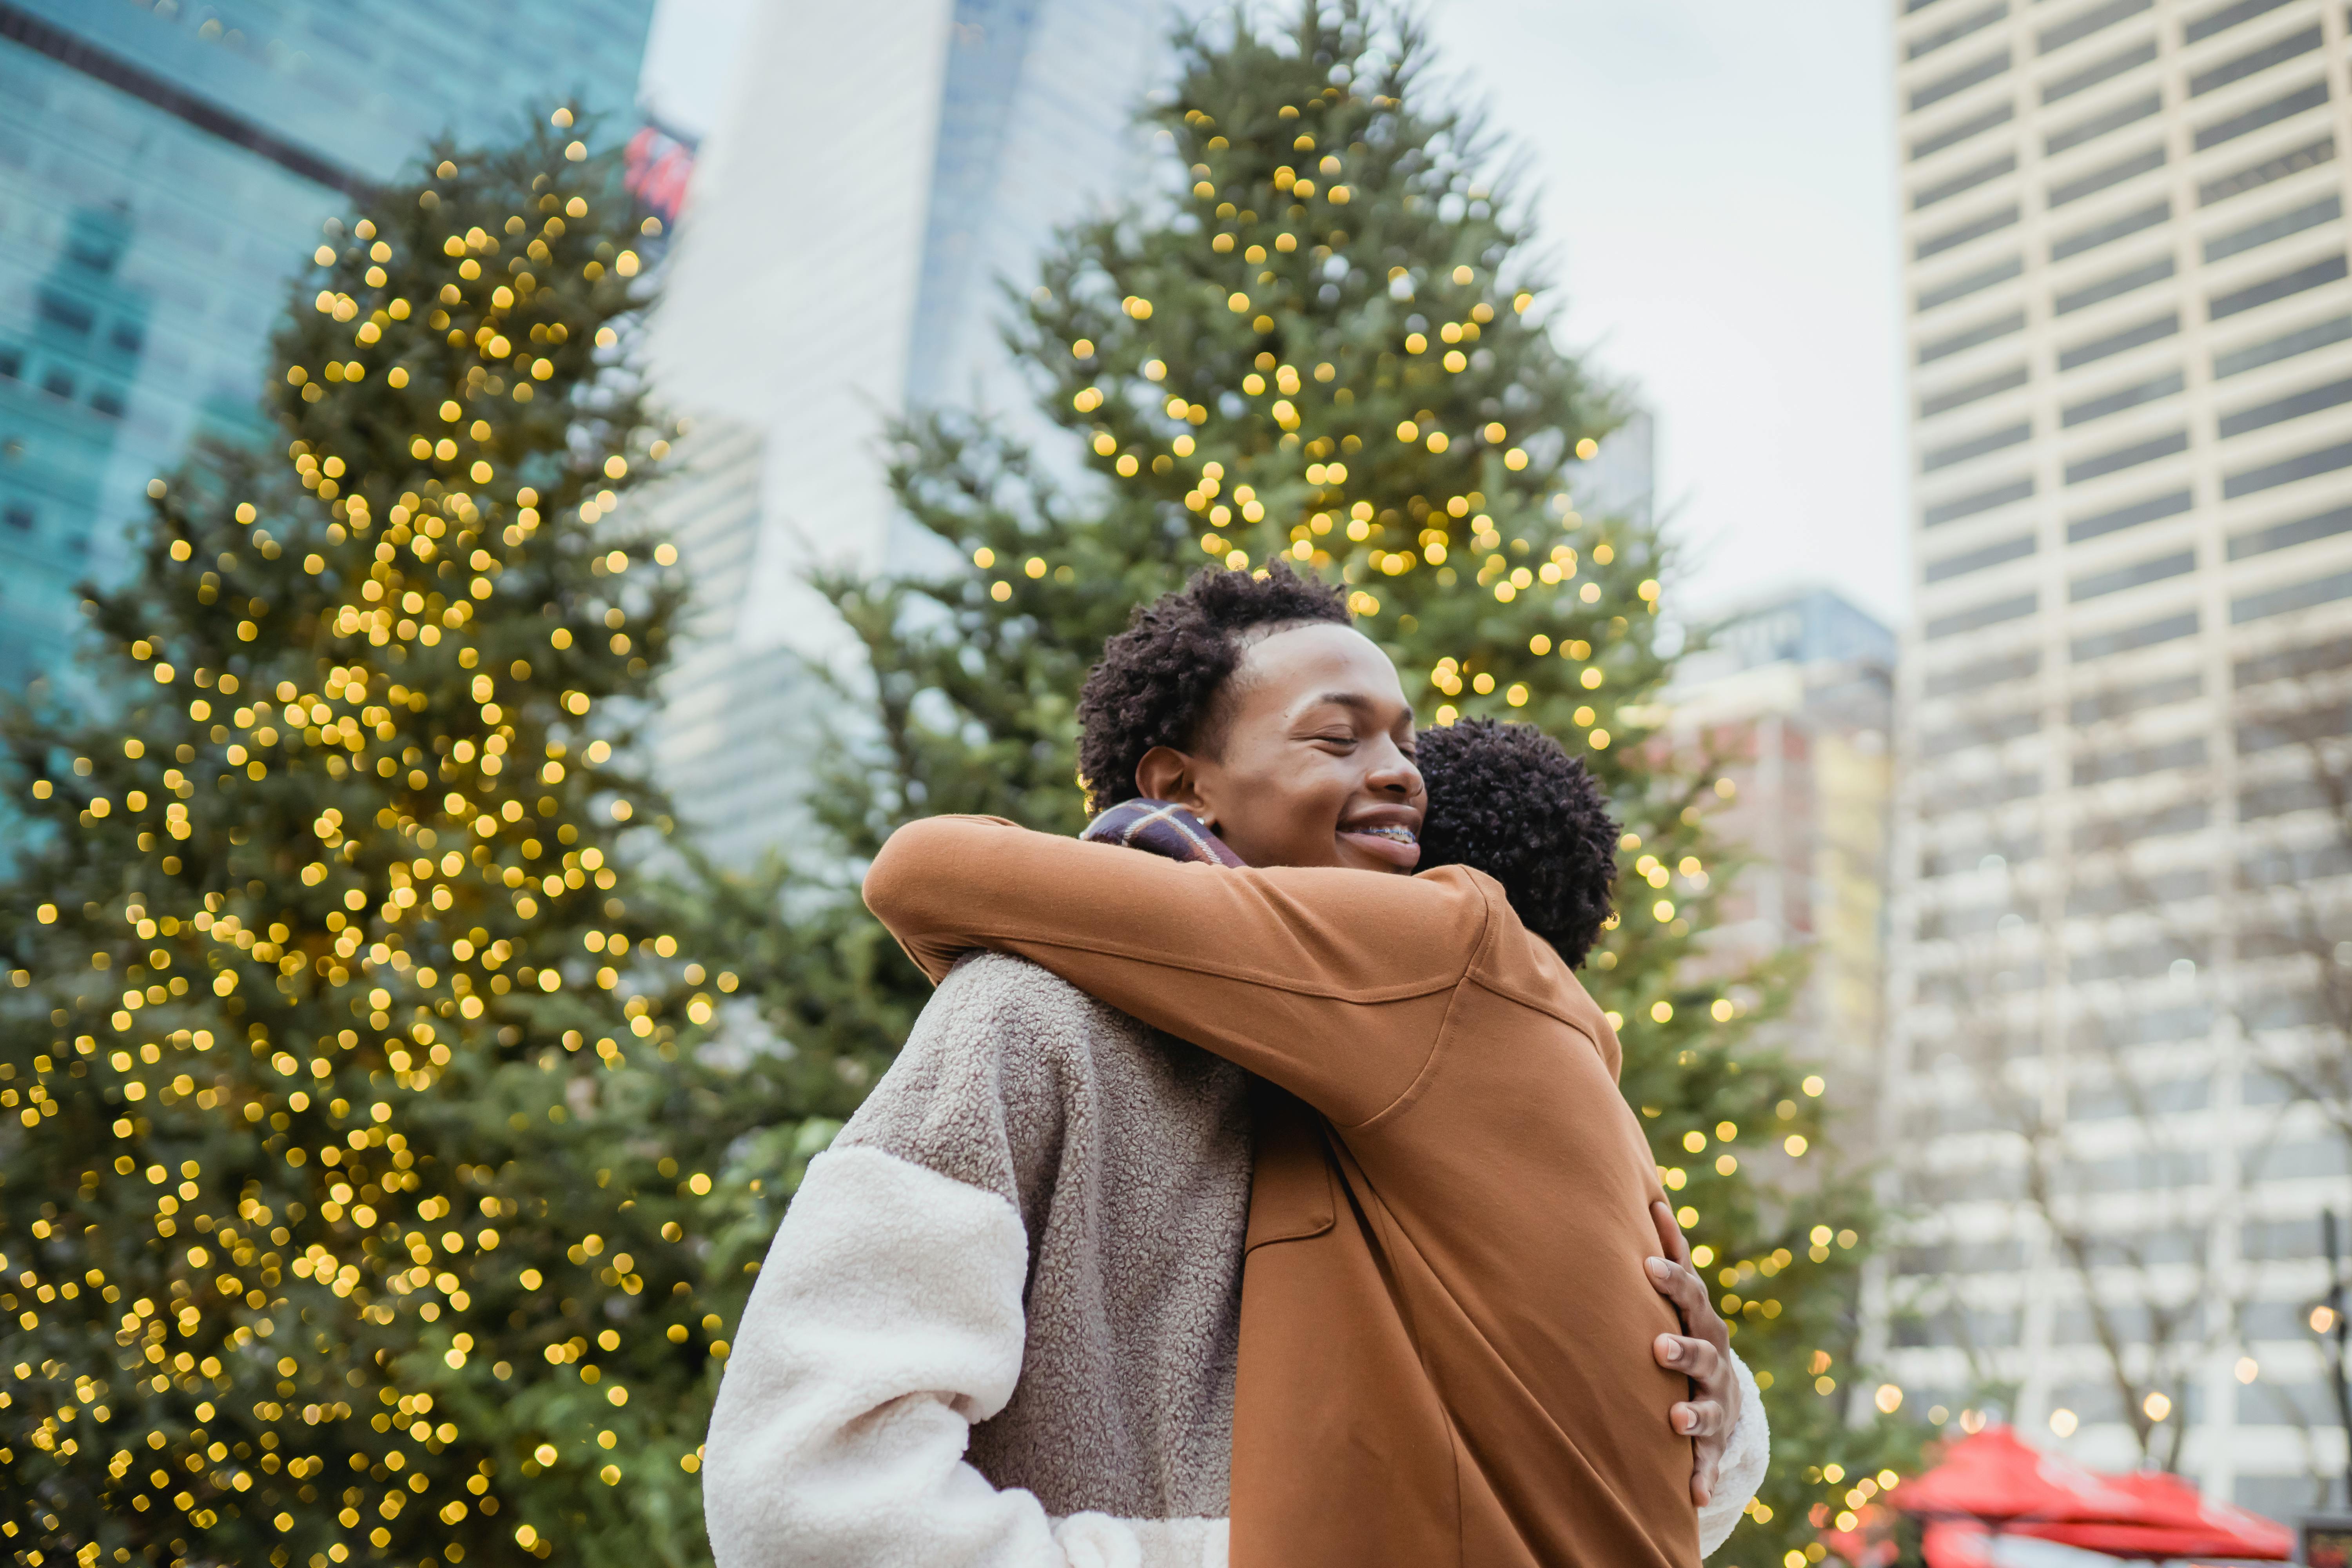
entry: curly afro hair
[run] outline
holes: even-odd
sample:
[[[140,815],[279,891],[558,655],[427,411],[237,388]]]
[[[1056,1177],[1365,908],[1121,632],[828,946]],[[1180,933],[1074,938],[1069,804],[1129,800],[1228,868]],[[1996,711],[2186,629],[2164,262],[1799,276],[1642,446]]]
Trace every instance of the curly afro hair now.
[[[1076,711],[1080,725],[1079,772],[1096,812],[1139,796],[1135,771],[1147,752],[1162,745],[1192,752],[1214,746],[1220,694],[1252,641],[1271,631],[1313,623],[1349,624],[1350,618],[1342,592],[1310,575],[1300,575],[1278,559],[1260,577],[1248,571],[1205,567],[1184,586],[1133,611],[1128,629],[1111,637],[1082,689]]]
[[[1611,912],[1619,830],[1597,782],[1556,740],[1533,726],[1474,718],[1419,735],[1417,763],[1427,787],[1430,806],[1421,833],[1423,870],[1454,863],[1468,866],[1497,879],[1525,926],[1551,943],[1571,968],[1581,966]]]

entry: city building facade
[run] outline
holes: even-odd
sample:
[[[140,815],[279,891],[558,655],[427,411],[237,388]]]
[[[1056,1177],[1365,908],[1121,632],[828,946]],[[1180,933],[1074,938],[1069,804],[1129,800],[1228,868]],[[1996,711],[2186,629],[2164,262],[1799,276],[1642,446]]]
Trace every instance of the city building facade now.
[[[1134,124],[1182,8],[1168,0],[1117,7],[1075,0],[880,0],[855,7],[769,6],[753,20],[733,98],[701,149],[648,342],[660,394],[729,453],[734,478],[678,488],[647,502],[658,525],[677,535],[699,595],[696,643],[671,680],[658,749],[681,814],[722,861],[746,861],[792,837],[831,688],[812,672],[858,681],[858,649],[805,575],[817,566],[879,574],[934,563],[940,546],[896,512],[884,475],[890,420],[927,405],[982,411],[1051,459],[1069,443],[1045,421],[1000,333],[1056,228],[1139,196],[1150,142]],[[778,115],[772,83],[796,83],[792,113]],[[822,157],[800,141],[811,123],[826,127]],[[799,62],[826,60],[820,78]]]
[[[1715,618],[1705,647],[1684,657],[1673,685],[1661,695],[1665,741],[1679,753],[1717,758],[1718,804],[1709,816],[1713,830],[1740,866],[1708,934],[1708,963],[1733,973],[1798,951],[1808,964],[1793,1005],[1774,1030],[1808,1061],[1821,1066],[1842,1126],[1864,1125],[1884,1026],[1886,876],[1892,778],[1893,689],[1898,647],[1895,633],[1831,589],[1802,586],[1737,607]]]
[[[2219,1496],[2286,1516],[2324,1498],[2346,1455],[2313,1308],[2326,1289],[2321,1215],[2348,1206],[2346,1031],[2347,682],[2352,676],[2352,299],[2344,218],[2352,104],[2344,7],[2294,0],[1898,0],[1895,43],[1913,439],[1917,611],[1901,660],[1885,1131],[1908,1235],[1872,1290],[1885,1362],[1912,1409],[1972,1428],[1991,1418],[2097,1465],[2178,1467]]]
[[[78,584],[122,571],[149,479],[176,464],[194,436],[267,439],[257,405],[271,329],[321,232],[373,184],[392,179],[439,133],[477,141],[516,134],[552,102],[573,96],[593,110],[630,108],[654,0],[523,0],[496,8],[410,0],[0,0],[0,684],[13,689],[65,664],[82,626]]]

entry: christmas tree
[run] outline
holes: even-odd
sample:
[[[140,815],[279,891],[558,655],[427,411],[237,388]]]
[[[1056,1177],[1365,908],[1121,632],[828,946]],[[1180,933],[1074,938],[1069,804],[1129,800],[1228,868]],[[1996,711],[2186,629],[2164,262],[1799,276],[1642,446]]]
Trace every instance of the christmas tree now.
[[[906,511],[970,566],[830,586],[873,661],[876,721],[825,792],[842,850],[856,858],[908,816],[981,809],[1067,832],[1087,812],[1072,776],[1072,694],[1126,612],[1205,562],[1252,569],[1279,555],[1348,584],[1359,626],[1390,651],[1434,725],[1484,713],[1542,725],[1588,760],[1625,817],[1622,912],[1587,978],[1624,1037],[1623,1090],[1649,1127],[1662,1174],[1766,1395],[1776,1432],[1776,1470],[1723,1561],[1778,1564],[1884,1488],[1909,1444],[1893,1423],[1849,1421],[1867,1207],[1859,1182],[1824,1168],[1823,1080],[1758,1036],[1788,994],[1793,964],[1725,974],[1704,938],[1735,861],[1708,835],[1716,771],[1663,747],[1655,702],[1677,651],[1659,616],[1671,553],[1654,525],[1580,506],[1581,468],[1619,416],[1617,400],[1549,335],[1557,296],[1529,256],[1532,237],[1477,121],[1427,89],[1428,51],[1416,31],[1367,7],[1307,5],[1286,31],[1181,35],[1176,91],[1150,113],[1171,191],[1071,232],[1046,261],[1012,335],[1094,482],[1053,485],[1029,454],[970,418],[928,414],[899,430],[891,479]],[[878,1037],[920,1005],[920,981],[884,963],[859,1019]],[[836,903],[845,938],[862,929],[854,910]]]
[[[722,1076],[690,1047],[736,976],[691,962],[642,866],[669,823],[630,755],[630,717],[649,695],[680,595],[670,548],[601,522],[665,447],[621,354],[645,234],[604,156],[563,110],[519,146],[482,153],[436,147],[415,179],[328,229],[278,338],[270,401],[285,455],[213,448],[154,484],[139,571],[92,602],[100,689],[121,694],[119,712],[19,710],[9,721],[9,790],[35,832],[0,908],[12,984],[0,994],[0,1100],[20,1125],[0,1149],[0,1529],[24,1563],[214,1563],[704,1562],[696,1453],[745,1279],[746,1241],[720,1171],[731,1141],[777,1118],[757,1068]]]

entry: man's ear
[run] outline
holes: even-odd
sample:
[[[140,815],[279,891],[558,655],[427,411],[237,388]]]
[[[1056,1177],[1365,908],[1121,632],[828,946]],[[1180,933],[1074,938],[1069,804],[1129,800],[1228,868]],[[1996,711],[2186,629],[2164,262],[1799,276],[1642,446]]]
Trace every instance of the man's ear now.
[[[1192,756],[1166,745],[1150,749],[1138,763],[1135,776],[1137,787],[1143,797],[1171,802],[1183,806],[1206,821],[1210,816],[1201,792],[1197,765]]]

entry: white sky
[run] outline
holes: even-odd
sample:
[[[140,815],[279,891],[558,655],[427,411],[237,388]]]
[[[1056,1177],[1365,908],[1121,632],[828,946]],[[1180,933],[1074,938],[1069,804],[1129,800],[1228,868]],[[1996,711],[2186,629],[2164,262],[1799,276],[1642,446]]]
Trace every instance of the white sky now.
[[[1800,581],[1827,584],[1897,626],[1909,608],[1888,5],[1882,0],[1811,0],[1797,5],[1757,5],[1746,0],[1423,0],[1445,73],[1491,103],[1493,125],[1527,155],[1541,233],[1570,301],[1561,331],[1610,374],[1631,383],[1658,416],[1662,495],[1685,549],[1691,604],[1701,612]],[[655,112],[689,132],[708,130],[725,88],[735,43],[754,5],[810,0],[660,0],[645,69],[645,98]]]

